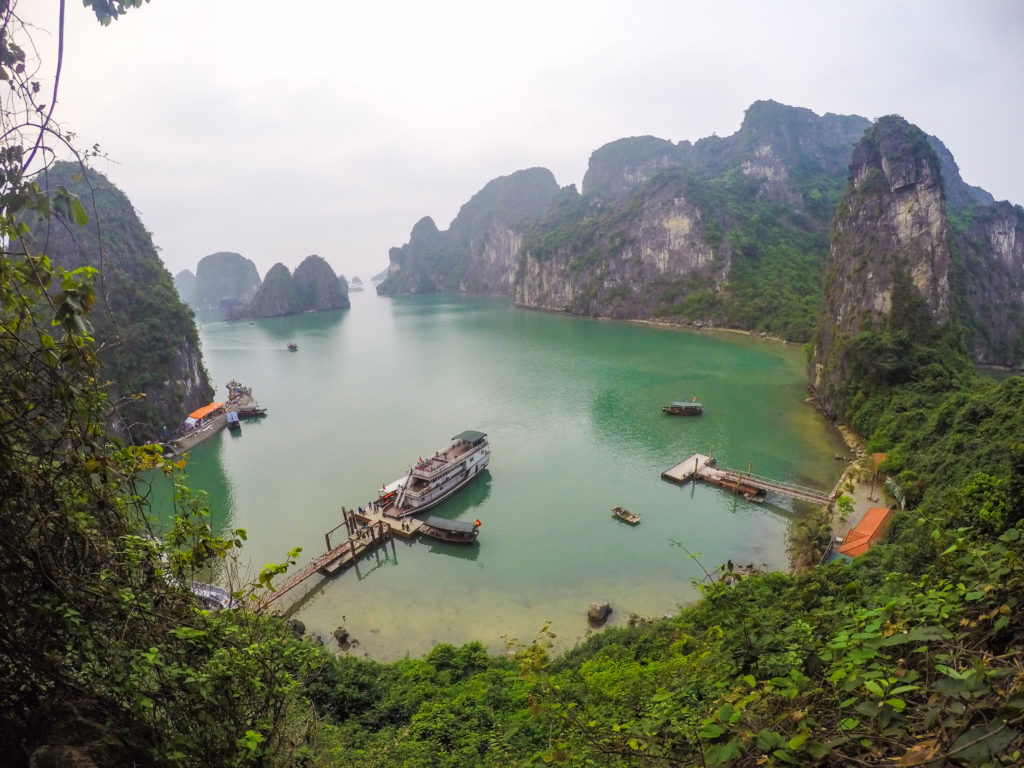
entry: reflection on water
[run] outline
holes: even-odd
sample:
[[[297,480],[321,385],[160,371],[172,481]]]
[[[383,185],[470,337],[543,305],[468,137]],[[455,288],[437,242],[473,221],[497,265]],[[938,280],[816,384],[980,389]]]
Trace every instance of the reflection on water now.
[[[481,548],[480,540],[469,543],[454,543],[444,542],[427,538],[420,534],[424,542],[427,542],[427,548],[432,554],[441,555],[458,558],[464,560],[477,561]]]

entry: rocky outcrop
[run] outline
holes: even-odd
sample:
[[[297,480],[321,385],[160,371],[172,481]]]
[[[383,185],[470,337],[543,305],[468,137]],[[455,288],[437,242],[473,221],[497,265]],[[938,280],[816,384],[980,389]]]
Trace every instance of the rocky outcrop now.
[[[612,612],[610,604],[606,601],[596,601],[591,603],[588,609],[588,619],[592,626],[599,626],[604,624]]]
[[[186,269],[174,276],[174,285],[182,302],[191,306],[194,304],[196,291],[196,277],[191,271]]]
[[[1024,274],[1019,265],[1021,208],[993,202],[988,192],[964,183],[951,152],[939,141],[893,117],[875,123],[857,116],[815,113],[769,101],[752,103],[735,135],[675,143],[649,136],[620,139],[593,152],[580,194],[571,186],[558,190],[548,171],[531,169],[533,207],[510,207],[497,191],[514,189],[525,178],[515,174],[492,182],[466,205],[446,232],[427,217],[417,223],[406,246],[391,249],[389,275],[379,293],[463,291],[509,295],[524,306],[589,315],[744,328],[803,342],[813,339],[823,298],[837,307],[836,328],[818,338],[827,351],[839,348],[861,330],[885,323],[898,302],[899,291],[910,291],[931,324],[961,323],[975,362],[1018,366],[1024,359]],[[823,277],[831,258],[826,296]]]
[[[343,285],[326,260],[316,255],[312,255],[304,259],[295,270],[293,279],[299,311],[320,311],[350,308],[350,303],[347,291],[343,290]]]
[[[953,230],[954,249],[962,256],[963,268],[958,271],[958,293],[962,295],[965,309],[966,341],[974,361],[981,364],[1018,368],[1024,365],[1024,209],[1004,201],[971,210],[955,220]]]
[[[196,272],[196,287],[194,303],[191,304],[196,311],[219,311],[225,317],[232,317],[237,310],[250,302],[255,296],[261,285],[258,270],[252,261],[235,252],[218,252],[204,257],[198,264]]]
[[[532,307],[619,318],[649,318],[674,299],[688,295],[705,285],[712,294],[725,280],[730,268],[732,250],[728,243],[712,243],[705,214],[685,197],[686,178],[678,175],[661,174],[656,182],[645,185],[644,195],[614,204],[598,217],[592,217],[590,205],[584,204],[577,220],[582,225],[559,246],[560,232],[553,228],[547,236],[530,238],[523,254],[523,267],[516,284],[516,302]],[[608,249],[614,249],[614,259],[607,256]]]
[[[848,399],[847,385],[853,363],[850,343],[863,332],[891,332],[917,335],[929,326],[949,325],[953,310],[952,259],[939,159],[922,131],[896,115],[880,118],[854,150],[850,164],[848,189],[834,220],[822,313],[818,326],[811,375],[816,397],[830,417],[843,415]]]
[[[860,117],[825,115],[769,102],[752,104],[737,135],[676,144],[650,136],[621,139],[593,152],[580,195],[572,186],[558,191],[553,179],[545,183],[549,205],[529,218],[477,217],[470,247],[457,236],[459,220],[443,233],[427,218],[417,224],[408,245],[391,251],[390,279],[378,291],[391,293],[454,290],[510,295],[523,305],[590,315],[729,325],[764,330],[802,340],[809,339],[815,322],[830,218],[842,191],[850,150],[871,122]],[[759,289],[764,282],[780,283],[767,292]]]
[[[991,195],[962,181],[954,160],[942,143],[896,115],[879,119],[852,153],[848,189],[834,220],[821,316],[818,325],[810,377],[818,400],[831,417],[851,418],[860,381],[876,392],[878,384],[899,385],[915,377],[912,361],[927,347],[940,363],[967,352],[976,363],[1015,367],[1024,362],[1024,213],[1020,206],[991,202]]]
[[[244,309],[240,311],[239,316],[264,318],[295,314],[302,310],[296,286],[291,273],[283,263],[276,263],[267,273],[262,284],[251,302]]]
[[[164,425],[171,429],[189,412],[209,402],[213,394],[201,357],[198,334],[192,312],[181,301],[169,272],[164,267],[149,235],[126,195],[96,171],[85,171],[75,163],[56,163],[42,179],[51,190],[63,185],[82,200],[91,218],[86,228],[55,226],[52,219],[32,223],[29,251],[46,253],[54,263],[69,270],[88,265],[100,271],[95,283],[97,298],[91,317],[102,373],[111,383],[109,393],[113,408],[107,424],[116,434],[137,443],[161,439]]]
[[[463,206],[447,231],[441,232],[431,218],[425,217],[414,226],[408,243],[400,248],[391,248],[388,278],[376,288],[381,295],[441,291],[461,291],[510,295],[517,267],[520,242],[523,231],[545,211],[559,190],[554,178],[548,169],[533,168],[492,180]]]
[[[293,274],[281,263],[275,264],[267,273],[262,284],[251,302],[237,312],[237,317],[273,317],[308,312],[324,311],[349,308],[348,285],[343,276],[339,278],[324,259],[316,255],[311,255],[302,261]]]

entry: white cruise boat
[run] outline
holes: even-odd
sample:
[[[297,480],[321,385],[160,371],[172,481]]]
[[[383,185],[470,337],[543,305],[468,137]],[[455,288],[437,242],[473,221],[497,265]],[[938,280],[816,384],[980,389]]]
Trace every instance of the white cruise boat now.
[[[376,507],[389,517],[399,518],[425,511],[441,502],[458,491],[487,467],[490,455],[486,434],[478,431],[465,431],[452,438],[452,443],[448,448],[426,459],[422,458],[402,477],[382,487]]]

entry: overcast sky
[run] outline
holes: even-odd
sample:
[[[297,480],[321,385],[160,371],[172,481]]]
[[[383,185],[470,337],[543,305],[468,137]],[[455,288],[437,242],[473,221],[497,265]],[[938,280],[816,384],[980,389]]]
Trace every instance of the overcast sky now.
[[[445,230],[461,206],[490,179],[534,166],[548,167],[562,186],[581,183],[591,152],[611,140],[647,134],[674,141],[735,133],[749,104],[766,98],[816,111],[869,116],[897,113],[945,142],[967,181],[1015,203],[1024,203],[1024,135],[1021,118],[1024,69],[1024,2],[859,0],[852,2],[623,1],[411,2],[315,0],[155,0],[103,29],[78,0],[68,0],[64,68],[56,116],[83,147],[98,143],[110,157],[93,164],[130,197],[173,275],[217,251],[236,251],[256,262],[262,276],[277,261],[293,269],[307,254],[320,254],[341,274],[366,278],[387,267],[389,247],[404,245],[415,222],[428,215]],[[44,30],[56,30],[57,2],[23,0],[18,10]]]

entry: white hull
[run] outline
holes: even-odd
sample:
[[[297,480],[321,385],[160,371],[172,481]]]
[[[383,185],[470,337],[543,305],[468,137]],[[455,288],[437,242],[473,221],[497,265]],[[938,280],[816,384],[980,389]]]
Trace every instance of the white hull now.
[[[457,437],[451,447],[414,466],[407,475],[387,485],[381,495],[382,512],[389,517],[399,518],[425,511],[439,504],[457,492],[483,471],[488,466],[490,455],[489,447],[482,433],[464,433],[475,437],[475,443]]]

